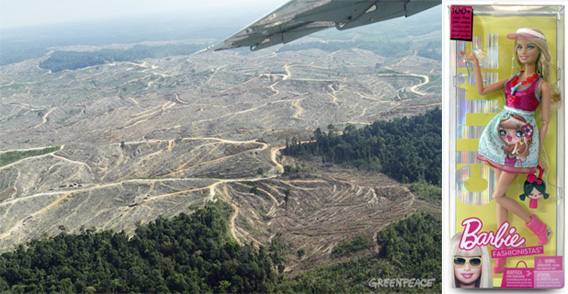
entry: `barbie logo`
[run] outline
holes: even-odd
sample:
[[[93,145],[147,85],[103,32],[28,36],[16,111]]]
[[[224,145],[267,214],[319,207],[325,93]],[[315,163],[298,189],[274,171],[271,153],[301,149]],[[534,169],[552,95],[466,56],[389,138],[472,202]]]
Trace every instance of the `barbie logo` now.
[[[504,222],[495,233],[491,231],[487,232],[480,232],[483,226],[483,224],[481,220],[477,218],[469,218],[462,221],[462,226],[464,226],[463,234],[458,247],[463,250],[470,250],[477,246],[485,246],[489,244],[497,248],[501,248],[501,246],[514,247],[516,248],[524,245],[526,240],[517,233],[515,227],[510,226],[509,222]]]

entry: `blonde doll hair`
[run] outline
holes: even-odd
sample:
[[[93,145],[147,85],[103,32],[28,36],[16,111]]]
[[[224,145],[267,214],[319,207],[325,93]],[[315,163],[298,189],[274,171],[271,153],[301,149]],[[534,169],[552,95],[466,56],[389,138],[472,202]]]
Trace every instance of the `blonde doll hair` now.
[[[539,38],[530,38],[531,42],[535,44],[540,51],[540,55],[537,59],[536,66],[536,71],[542,76],[545,81],[549,82],[550,68],[551,54],[546,40]],[[561,99],[560,94],[554,85],[556,83],[549,83],[551,91],[551,104],[559,104]],[[516,47],[517,49],[517,39],[515,39],[514,48],[514,57],[517,62],[519,66],[524,67],[523,66],[518,57]],[[528,26],[523,28],[532,30],[541,34],[544,36],[544,34],[539,28]]]
[[[481,256],[482,261],[481,270],[481,274],[476,284],[478,283],[480,288],[491,288],[493,287],[491,263],[490,255],[486,246],[477,246],[471,250],[467,251],[459,248],[459,243],[462,236],[462,231],[453,237],[450,242],[450,252],[452,260],[456,255],[463,256]],[[450,265],[452,278],[451,281],[452,287],[455,288],[460,282],[456,283],[456,279],[454,275],[454,266],[452,261],[451,267]]]

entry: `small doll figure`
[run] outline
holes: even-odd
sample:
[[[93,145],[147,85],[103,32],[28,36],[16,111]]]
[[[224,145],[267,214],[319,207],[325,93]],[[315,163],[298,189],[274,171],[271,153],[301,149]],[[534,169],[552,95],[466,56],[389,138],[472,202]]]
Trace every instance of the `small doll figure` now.
[[[543,169],[539,165],[540,174],[538,177],[534,174],[528,175],[526,180],[524,184],[524,194],[520,194],[520,198],[523,202],[527,196],[530,199],[529,206],[532,209],[536,209],[538,205],[537,201],[542,198],[547,199],[549,198],[549,194],[545,192],[546,190],[546,185],[542,178]]]

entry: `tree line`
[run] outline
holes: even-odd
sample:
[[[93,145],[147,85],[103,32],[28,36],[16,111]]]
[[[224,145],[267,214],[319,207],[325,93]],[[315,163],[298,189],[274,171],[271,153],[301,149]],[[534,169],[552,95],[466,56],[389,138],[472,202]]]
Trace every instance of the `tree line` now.
[[[10,151],[0,153],[0,167],[7,165],[28,157],[32,157],[46,154],[55,152],[60,150],[62,146],[51,146],[53,147],[48,147],[41,149],[22,150]]]
[[[357,258],[331,266],[321,267],[314,270],[302,273],[293,279],[286,280],[278,286],[278,292],[289,293],[441,293],[441,276],[442,272],[441,263],[441,220],[429,214],[414,214],[408,218],[395,223],[378,233],[377,237],[380,250],[376,256],[365,256]],[[372,280],[377,278],[386,279],[409,279],[434,280],[430,287],[373,287]]]
[[[385,293],[411,291],[424,289],[398,288],[373,289],[368,282],[373,278],[411,278],[436,279],[432,291],[441,290],[441,220],[427,214],[417,214],[391,225],[377,235],[380,252],[374,256],[367,255],[331,266],[326,266],[302,273],[292,278],[282,273],[287,258],[283,255],[289,245],[281,233],[277,233],[266,250],[264,246],[239,245],[229,236],[227,222],[233,211],[228,204],[218,201],[189,214],[184,213],[172,218],[159,218],[155,221],[137,228],[134,236],[130,237],[123,232],[104,231],[95,232],[94,228],[83,230],[78,234],[69,234],[61,227],[62,233],[54,237],[31,241],[25,245],[21,245],[14,251],[0,255],[0,293],[131,293],[273,293],[291,293],[304,292],[327,293],[379,292]],[[352,253],[374,244],[367,239],[359,237],[340,246],[341,252],[334,252],[335,256],[348,256]],[[301,259],[305,252],[299,250],[296,255]]]
[[[401,56],[408,53],[412,48],[413,44],[411,40],[404,38],[394,40],[382,40],[380,43],[376,41],[367,41],[347,42],[311,42],[294,44],[288,44],[280,48],[277,52],[296,51],[314,49],[318,49],[327,52],[333,52],[341,50],[350,50],[355,48],[359,49],[368,50],[378,55],[385,57],[392,57]]]
[[[381,38],[381,42],[364,40],[352,41],[311,42],[287,44],[278,49],[278,52],[297,51],[312,49],[318,49],[327,52],[333,52],[341,50],[351,50],[355,48],[364,50],[368,50],[380,56],[387,57],[399,57],[413,54],[415,48],[418,56],[435,60],[441,61],[441,40],[431,40],[420,43],[414,43],[408,38],[401,37],[399,38],[390,38],[387,36]]]
[[[82,230],[81,234],[68,234],[64,232],[52,238],[32,241],[25,245],[20,245],[15,251],[2,254],[0,260],[0,293],[46,293],[50,292],[79,293],[93,292],[104,293],[169,293],[173,292],[190,293],[228,293],[272,292],[277,277],[268,250],[263,247],[258,248],[248,245],[240,246],[228,236],[227,217],[233,212],[228,204],[219,201],[189,215],[184,213],[170,219],[160,218],[153,222],[137,228],[134,236],[130,238],[123,232],[118,233],[110,231],[97,232],[93,229]]]
[[[115,62],[136,61],[148,58],[161,58],[178,55],[189,55],[203,48],[203,45],[193,44],[169,44],[171,45],[157,46],[136,45],[128,49],[104,49],[96,51],[56,51],[51,54],[49,58],[39,64],[40,68],[46,69],[52,72],[58,72],[64,70],[74,70],[96,65]]]
[[[332,124],[328,125],[326,132],[318,128],[313,132],[312,142],[306,142],[302,143],[300,139],[294,137],[286,142],[286,147],[283,151],[284,154],[294,156],[321,156],[324,162],[343,164],[363,169],[380,171],[403,183],[423,181],[436,185],[441,185],[442,147],[441,110],[437,108],[420,115],[398,118],[388,121],[376,121],[370,125],[358,129],[351,125],[347,125],[341,134]]]

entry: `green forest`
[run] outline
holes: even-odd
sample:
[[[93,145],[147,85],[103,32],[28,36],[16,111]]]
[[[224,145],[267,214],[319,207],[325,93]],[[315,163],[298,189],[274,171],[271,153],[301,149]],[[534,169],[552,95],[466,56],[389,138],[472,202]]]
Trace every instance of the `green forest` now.
[[[385,38],[379,45],[376,40],[367,41],[361,40],[354,42],[313,42],[297,43],[288,44],[278,49],[278,52],[295,51],[314,49],[318,49],[327,52],[333,52],[341,50],[351,50],[355,48],[364,50],[368,50],[378,55],[385,57],[398,57],[408,55],[410,51],[416,50],[418,56],[441,61],[441,40],[436,40],[430,41],[423,44],[415,44],[409,39],[387,39]]]
[[[412,50],[413,42],[407,39],[400,40],[386,40],[379,46],[376,41],[339,42],[309,42],[305,43],[291,44],[281,47],[277,52],[295,51],[313,49],[319,49],[328,52],[334,52],[340,50],[350,50],[356,48],[371,51],[378,55],[385,57],[394,57],[404,55],[406,55],[408,50]]]
[[[249,245],[240,246],[228,234],[228,219],[233,209],[221,200],[196,210],[192,215],[184,213],[172,218],[159,218],[154,222],[137,228],[134,236],[130,237],[123,232],[84,230],[79,234],[67,234],[64,227],[58,236],[32,241],[14,251],[0,255],[0,293],[7,293],[130,293],[251,293],[255,292],[294,293],[299,292],[330,293],[377,292],[383,293],[402,292],[424,292],[425,288],[383,288],[375,289],[369,286],[369,281],[374,278],[401,278],[436,279],[433,287],[425,290],[436,292],[441,292],[441,229],[441,221],[427,214],[415,214],[386,228],[378,234],[380,253],[375,256],[367,256],[306,272],[292,278],[280,273],[283,259],[278,253],[281,249],[274,241],[268,248]],[[356,247],[366,242],[355,238],[351,244]]]
[[[134,236],[130,238],[123,232],[118,233],[110,231],[97,232],[93,229],[87,229],[76,235],[62,233],[55,237],[20,245],[16,251],[2,254],[0,260],[0,292],[5,293],[46,293],[50,292],[79,293],[92,292],[117,293],[140,292],[144,293],[169,292],[196,293],[213,292],[217,293],[270,292],[274,289],[277,277],[266,249],[262,247],[258,249],[248,245],[240,246],[228,236],[227,216],[232,214],[231,207],[221,201],[196,211],[190,215],[183,213],[171,219],[159,218],[150,224],[138,227]]]
[[[0,167],[10,164],[25,158],[30,157],[42,155],[55,152],[61,149],[61,146],[54,146],[52,147],[48,147],[41,149],[36,149],[21,151],[20,150],[16,151],[9,151],[0,153]]]
[[[278,289],[285,293],[377,293],[441,293],[441,276],[442,272],[441,263],[441,220],[429,214],[414,214],[408,218],[391,225],[377,235],[380,252],[377,256],[357,258],[331,266],[321,268],[301,274],[294,279],[286,280]],[[373,288],[370,282],[374,278],[387,279],[435,279],[432,287],[393,287]]]
[[[56,51],[51,54],[49,58],[39,64],[40,68],[46,69],[52,72],[58,72],[64,70],[73,70],[106,63],[130,61],[137,61],[148,58],[161,58],[178,55],[189,55],[203,48],[203,45],[193,44],[172,44],[161,46],[154,46],[136,45],[129,49],[106,49],[95,51]]]
[[[286,147],[283,151],[285,155],[300,156],[321,156],[324,162],[337,163],[353,166],[363,169],[380,171],[401,182],[408,183],[423,181],[436,185],[441,186],[442,148],[442,135],[441,126],[442,114],[440,109],[436,108],[420,115],[398,118],[388,121],[376,121],[371,125],[358,129],[351,125],[347,125],[341,134],[333,125],[329,125],[326,132],[318,128],[314,131],[312,141],[303,143],[295,137],[287,141]]]

